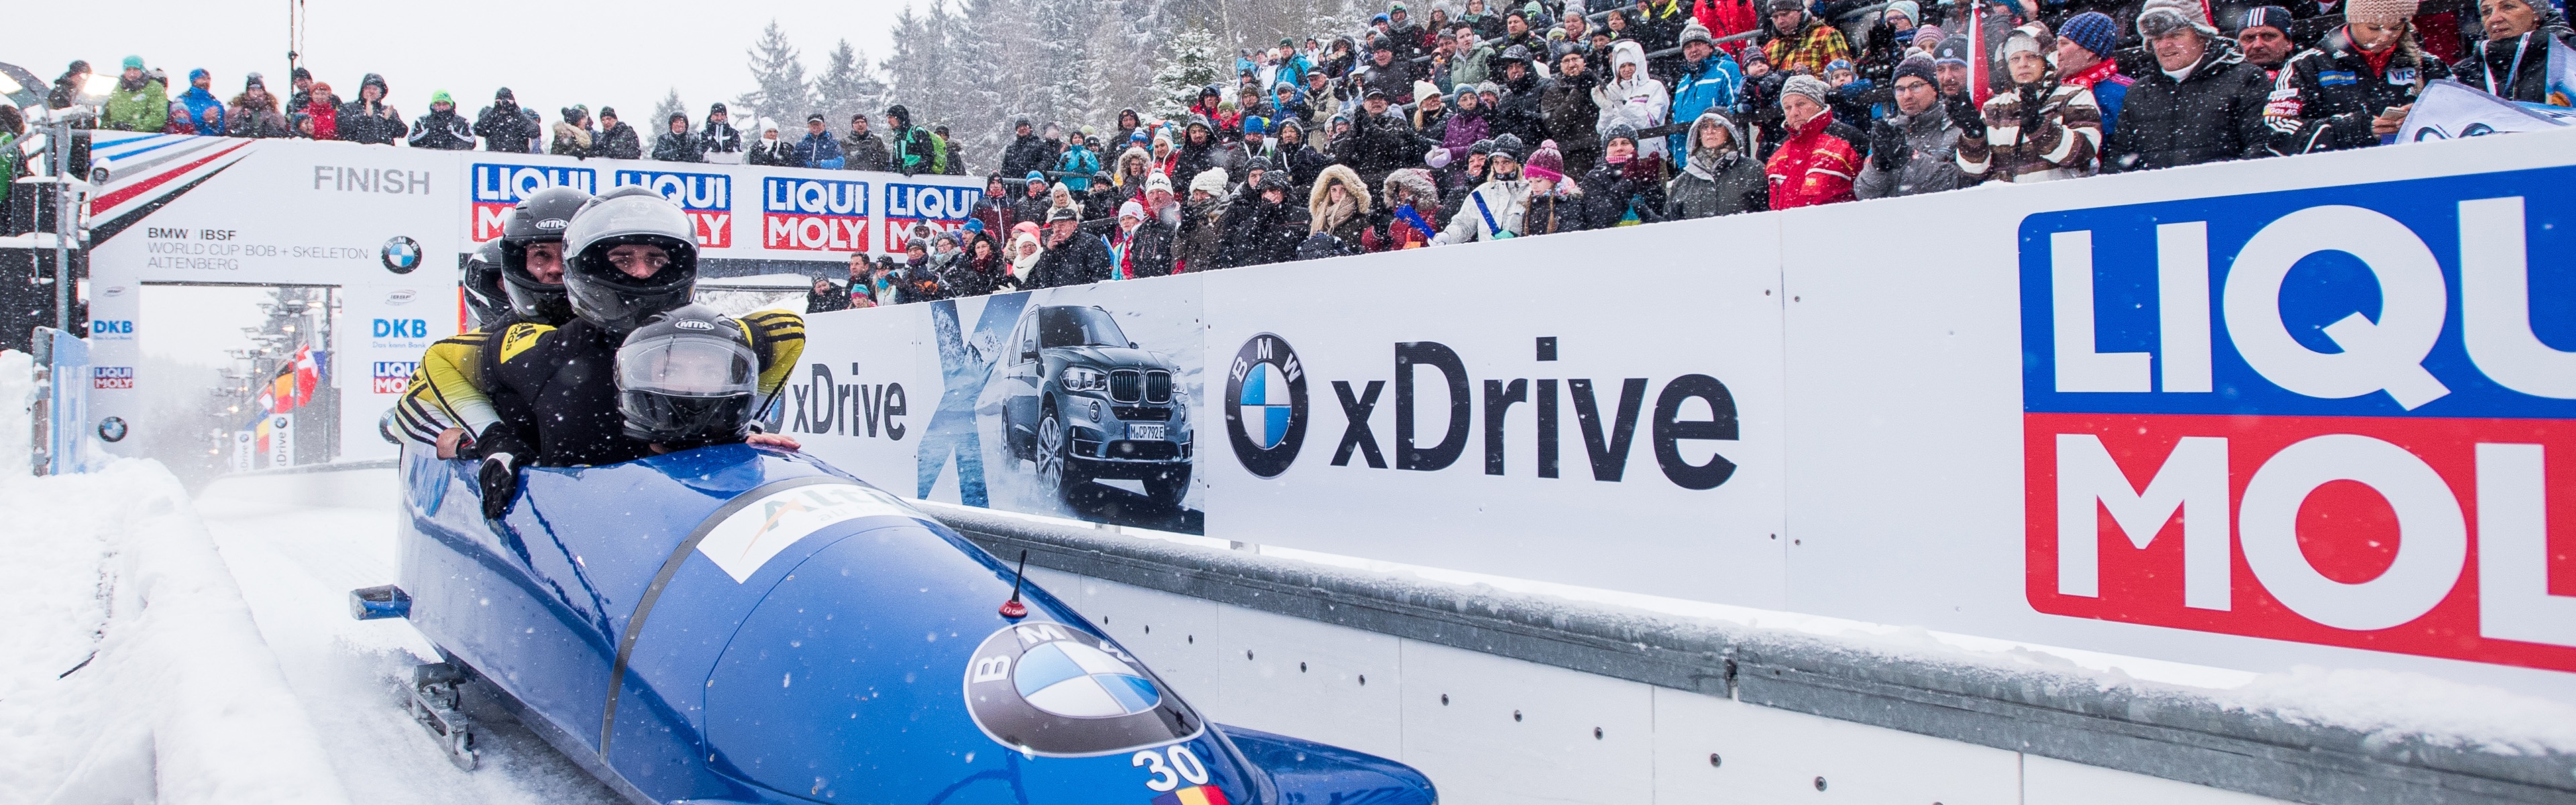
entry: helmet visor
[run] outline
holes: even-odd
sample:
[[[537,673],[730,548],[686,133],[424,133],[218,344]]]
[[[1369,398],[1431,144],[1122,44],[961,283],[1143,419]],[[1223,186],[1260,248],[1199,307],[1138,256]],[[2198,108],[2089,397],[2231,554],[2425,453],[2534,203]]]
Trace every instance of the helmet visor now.
[[[674,335],[648,338],[624,345],[617,354],[618,385],[622,391],[643,391],[671,397],[719,397],[751,394],[755,389],[757,376],[755,355],[748,346],[728,339]]]

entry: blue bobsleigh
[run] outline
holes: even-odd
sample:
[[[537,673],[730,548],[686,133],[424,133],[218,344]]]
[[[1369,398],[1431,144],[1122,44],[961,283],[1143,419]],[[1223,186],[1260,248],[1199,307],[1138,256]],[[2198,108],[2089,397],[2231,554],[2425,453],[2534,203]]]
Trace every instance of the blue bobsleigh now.
[[[483,519],[470,463],[407,457],[398,586],[357,591],[352,603],[360,617],[407,616],[448,661],[421,668],[410,707],[462,765],[472,766],[471,725],[458,713],[459,690],[486,683],[523,722],[613,789],[639,803],[1152,803],[1174,805],[1436,802],[1433,786],[1414,769],[1372,755],[1208,722],[1136,659],[1070,608],[1032,584],[1020,592],[1024,617],[1003,615],[1019,580],[1014,569],[898,499],[805,455],[739,445],[685,451],[616,466],[525,470],[522,495],[502,522]]]

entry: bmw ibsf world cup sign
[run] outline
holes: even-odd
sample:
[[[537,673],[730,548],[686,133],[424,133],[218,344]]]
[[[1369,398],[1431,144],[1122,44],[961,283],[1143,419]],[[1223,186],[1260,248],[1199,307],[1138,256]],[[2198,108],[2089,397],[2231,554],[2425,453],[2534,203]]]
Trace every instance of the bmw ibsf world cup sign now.
[[[1308,421],[1306,373],[1291,345],[1275,334],[1261,333],[1244,342],[1228,369],[1224,400],[1230,443],[1239,462],[1256,477],[1275,478],[1292,465],[1302,444]]]
[[[2576,672],[2576,568],[2567,551],[2576,536],[2576,292],[2576,205],[2538,189],[2576,184],[2576,168],[2555,168],[2034,214],[2021,224],[2028,602],[2043,613]]]

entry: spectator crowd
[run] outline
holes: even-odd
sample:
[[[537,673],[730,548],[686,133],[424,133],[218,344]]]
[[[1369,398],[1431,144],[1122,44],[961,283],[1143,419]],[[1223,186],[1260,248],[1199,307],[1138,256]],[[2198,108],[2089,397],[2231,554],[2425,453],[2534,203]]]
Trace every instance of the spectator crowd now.
[[[1468,0],[1417,14],[1397,1],[1359,33],[1240,51],[1231,84],[1203,86],[1182,114],[1153,119],[1128,108],[1108,128],[1017,120],[968,223],[954,231],[917,230],[900,259],[852,256],[848,285],[818,280],[809,307],[826,310],[1844,202],[2378,145],[2388,142],[2425,86],[2445,77],[2513,101],[2548,103],[2551,43],[2575,41],[2560,9],[2542,0],[2308,0],[2216,10],[2193,0],[1653,0],[1592,12],[1579,0],[1534,0],[1514,9]],[[720,103],[698,120],[672,113],[647,138],[610,109],[563,108],[551,127],[504,88],[469,118],[445,91],[430,94],[427,114],[405,120],[381,76],[366,74],[351,101],[298,68],[283,101],[254,73],[225,101],[202,69],[174,99],[160,72],[129,56],[98,120],[106,128],[602,157],[971,175],[947,127],[917,122],[902,104],[841,121],[810,114],[797,133],[763,117],[740,129]],[[48,103],[72,105],[90,67],[75,61]]]

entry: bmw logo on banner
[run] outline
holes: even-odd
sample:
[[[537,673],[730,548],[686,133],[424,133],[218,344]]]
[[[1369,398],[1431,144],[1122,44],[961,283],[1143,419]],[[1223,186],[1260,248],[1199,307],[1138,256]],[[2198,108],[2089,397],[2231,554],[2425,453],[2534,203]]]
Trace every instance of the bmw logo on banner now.
[[[1228,369],[1225,410],[1230,440],[1236,456],[1248,472],[1262,478],[1273,478],[1285,472],[1300,450],[1309,417],[1304,369],[1290,345],[1275,334],[1261,333],[1246,341]]]
[[[974,720],[988,736],[1005,745],[1033,755],[1064,757],[1106,755],[1193,738],[1203,730],[1201,720],[1113,642],[1058,624],[1041,622],[1012,625],[990,635],[974,652],[965,676],[965,699]]]
[[[395,236],[384,243],[380,251],[380,259],[386,269],[396,274],[406,274],[417,268],[421,262],[421,248],[417,242],[406,236]]]

